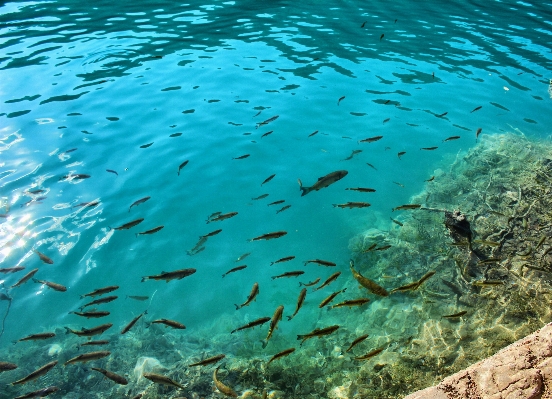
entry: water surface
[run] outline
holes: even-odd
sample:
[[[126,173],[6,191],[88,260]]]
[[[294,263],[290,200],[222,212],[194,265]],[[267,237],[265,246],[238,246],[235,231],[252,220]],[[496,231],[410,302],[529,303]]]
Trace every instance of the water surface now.
[[[26,270],[1,276],[7,294],[13,298],[0,342],[6,352],[14,340],[37,332],[59,330],[54,341],[16,344],[21,357],[30,347],[44,355],[41,362],[28,361],[28,373],[47,362],[50,342],[61,345],[60,360],[65,361],[77,353],[71,337],[62,335],[63,327],[92,327],[104,322],[68,314],[87,302],[79,296],[106,285],[119,285],[118,300],[98,307],[110,310],[108,339],[147,342],[163,334],[185,340],[218,335],[185,354],[198,358],[225,352],[231,368],[247,368],[251,359],[267,360],[279,350],[296,346],[296,352],[276,366],[285,369],[317,357],[312,354],[345,346],[350,336],[367,332],[376,339],[362,348],[369,351],[387,335],[385,329],[364,332],[355,319],[380,312],[411,312],[412,300],[396,296],[389,302],[358,288],[349,271],[349,258],[358,256],[357,239],[373,228],[387,233],[400,228],[389,219],[406,222],[409,218],[390,211],[422,193],[437,168],[475,147],[478,127],[482,136],[516,131],[536,140],[546,139],[550,131],[551,4],[539,2],[379,2],[272,2],[236,1],[201,3],[100,4],[52,1],[6,3],[0,10],[0,103],[1,154],[0,181],[2,201],[0,268],[22,265]],[[266,325],[247,334],[252,344],[242,353],[243,337],[228,334],[236,327],[263,316],[271,316],[278,305],[284,305],[284,318],[265,350],[258,343],[268,334]],[[348,300],[363,295],[372,301],[359,309],[319,310],[317,304],[333,291],[347,287]],[[294,312],[300,283],[325,278],[337,270],[343,273],[334,285],[311,294],[294,320],[286,320]],[[147,308],[146,322],[164,317],[186,324],[185,331],[152,330],[144,323],[120,339],[121,328]],[[348,176],[328,187],[301,197],[297,179],[309,187],[320,177],[337,170],[348,170]],[[363,273],[387,288],[395,287],[385,279],[379,252],[369,259],[357,259]],[[156,357],[173,372],[182,358],[168,358],[164,352],[132,350],[117,354],[133,366],[139,356]],[[143,276],[185,268],[196,268],[195,275],[172,282],[141,281]],[[295,336],[332,324],[340,325],[340,332],[330,338],[311,340],[299,347]],[[68,292],[57,292],[30,281],[18,288],[9,288],[28,271],[39,268],[35,278],[63,284]],[[114,371],[129,376],[131,394],[137,394],[147,386],[122,365]],[[331,367],[348,372],[373,369],[372,362],[360,365],[344,361]],[[261,294],[251,305],[236,312],[234,304],[244,303],[255,281]],[[266,388],[291,395],[292,389],[265,374]],[[189,255],[201,236],[219,229],[223,232],[209,238],[200,253]],[[234,218],[207,224],[206,219],[215,212],[239,212]],[[274,231],[288,232],[280,239],[250,242],[252,238]],[[370,203],[367,209],[342,209],[332,205],[352,201]],[[7,383],[27,375],[21,369],[0,376]],[[330,268],[302,262],[318,258],[338,264]],[[270,278],[297,269],[306,273],[298,278]],[[415,337],[426,321],[420,320],[403,338]],[[140,218],[145,221],[127,230],[111,229]],[[264,389],[235,378],[240,390]],[[109,384],[102,383],[103,397],[116,397]],[[322,386],[315,394],[326,398],[333,386]],[[247,268],[221,278],[226,271],[244,263]],[[357,187],[374,188],[374,194],[344,190]],[[53,259],[53,265],[43,263],[33,249]],[[296,256],[293,261],[269,266],[285,256]],[[147,302],[128,299],[126,295],[149,296]],[[153,234],[135,236],[158,226],[165,228]],[[133,202],[147,196],[151,199],[128,210]],[[242,263],[235,260],[246,252],[251,253]],[[382,139],[369,143],[359,141],[378,136]],[[90,178],[63,178],[84,173]],[[209,369],[197,378],[211,378]],[[13,388],[14,396],[27,391]],[[391,346],[386,353],[400,353]],[[95,201],[97,206],[78,206]]]

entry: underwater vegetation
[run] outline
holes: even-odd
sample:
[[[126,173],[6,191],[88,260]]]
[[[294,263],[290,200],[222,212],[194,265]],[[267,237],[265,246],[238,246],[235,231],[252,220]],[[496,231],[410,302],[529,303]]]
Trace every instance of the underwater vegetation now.
[[[0,374],[0,384],[6,386],[0,397],[18,397],[22,388],[10,384],[35,372],[37,364],[49,365],[44,374],[24,385],[29,393],[52,385],[52,397],[75,398],[219,398],[223,396],[249,398],[398,398],[429,385],[482,359],[539,328],[552,319],[549,303],[552,299],[552,219],[550,215],[552,179],[552,149],[549,142],[530,140],[519,132],[481,136],[474,148],[443,161],[428,180],[424,190],[395,210],[386,230],[371,228],[350,239],[352,274],[328,282],[335,295],[326,304],[327,309],[309,310],[319,317],[314,330],[307,322],[297,328],[303,333],[297,339],[288,332],[271,335],[282,316],[281,310],[262,320],[225,316],[195,331],[183,331],[160,321],[149,325],[138,317],[127,333],[106,331],[99,339],[108,341],[95,347],[82,345],[88,342],[59,326],[50,328],[56,335],[55,343],[50,337],[4,346],[0,351],[0,358],[18,366],[14,371],[7,364]],[[76,357],[93,351],[97,352],[90,365]],[[237,331],[247,323],[261,326]],[[103,371],[116,371],[122,379],[109,375]],[[302,305],[303,296],[298,298],[297,311]]]

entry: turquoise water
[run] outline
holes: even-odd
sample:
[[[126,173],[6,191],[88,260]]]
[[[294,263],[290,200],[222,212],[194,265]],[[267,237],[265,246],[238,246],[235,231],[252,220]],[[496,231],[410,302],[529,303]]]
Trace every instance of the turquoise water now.
[[[424,189],[438,162],[475,146],[477,129],[488,135],[519,129],[530,137],[545,139],[550,134],[551,100],[548,91],[552,58],[552,4],[540,2],[418,2],[272,2],[234,1],[210,3],[91,4],[69,1],[7,3],[0,8],[0,152],[0,182],[3,211],[0,227],[0,268],[22,265],[26,270],[1,276],[5,293],[13,298],[0,344],[4,349],[23,336],[66,326],[76,329],[111,322],[113,340],[130,320],[147,309],[147,320],[166,318],[185,323],[187,330],[170,334],[188,336],[225,333],[256,318],[272,315],[277,306],[284,305],[284,318],[275,334],[276,348],[255,348],[255,357],[266,360],[280,349],[298,345],[295,336],[335,323],[353,331],[355,319],[319,310],[317,304],[330,293],[352,281],[348,266],[351,255],[350,240],[368,229],[390,230],[397,227],[388,219],[402,217],[390,211]],[[119,285],[117,301],[97,307],[112,312],[106,319],[84,320],[70,313],[87,302],[79,296],[106,285]],[[343,271],[335,286],[310,294],[293,322],[285,319],[294,312],[300,282],[324,279],[337,270]],[[301,196],[297,180],[310,187],[320,177],[337,170],[348,170],[348,176],[324,189]],[[27,272],[38,267],[35,277],[65,285],[68,292],[58,292],[30,281],[18,288],[7,289]],[[141,277],[184,268],[197,268],[197,273],[180,281],[141,281]],[[239,357],[237,347],[243,336],[230,337],[236,346],[211,344],[205,356],[225,352],[228,358]],[[220,228],[223,232],[206,240],[205,249],[191,257],[188,253],[203,235]],[[236,312],[234,304],[244,303],[255,281],[261,292],[253,304]],[[331,205],[352,201],[368,201],[370,208],[342,209]],[[231,219],[205,224],[213,212],[239,212]],[[248,242],[253,238],[276,230],[289,233],[275,240]],[[302,269],[306,273],[297,279],[270,279],[280,273]],[[64,346],[65,335],[56,335],[65,361],[77,352]],[[302,262],[317,258],[337,263],[332,269]],[[247,335],[255,343],[266,337],[267,325]],[[145,221],[127,231],[110,229],[139,218]],[[378,297],[368,293],[371,302],[362,312],[379,310]],[[220,279],[223,273],[243,263],[249,267]],[[353,187],[373,187],[374,194],[344,190]],[[271,262],[293,254],[294,261],[270,266]],[[155,234],[134,236],[162,224],[164,228]],[[33,249],[53,259],[53,265],[43,263]],[[376,280],[379,273],[366,266],[362,272]],[[88,174],[88,179],[62,179],[69,174]],[[130,204],[148,195],[151,199],[129,210]],[[381,141],[359,144],[360,140],[381,135]],[[125,295],[149,296],[148,301],[134,301]],[[239,263],[235,261],[244,252],[252,254]],[[98,200],[95,207],[74,206]],[[259,127],[260,123],[275,116],[279,118]],[[316,346],[318,340],[309,340],[304,346]],[[2,315],[9,301],[0,302]],[[347,161],[353,150],[363,150]],[[276,214],[285,204],[292,207]],[[260,186],[273,173],[275,178]],[[29,366],[33,370],[46,362]]]

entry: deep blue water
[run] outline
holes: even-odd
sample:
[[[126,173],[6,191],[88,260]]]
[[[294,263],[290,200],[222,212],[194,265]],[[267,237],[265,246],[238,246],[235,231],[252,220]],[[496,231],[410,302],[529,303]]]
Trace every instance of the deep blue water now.
[[[411,196],[421,191],[439,160],[476,145],[476,130],[482,127],[482,136],[518,129],[530,137],[545,138],[550,134],[552,101],[547,93],[552,63],[552,3],[535,1],[365,2],[218,1],[209,4],[164,2],[99,4],[73,1],[12,2],[0,7],[0,191],[4,208],[0,226],[0,268],[25,265],[25,271],[0,276],[5,287],[11,286],[29,270],[40,268],[34,277],[66,285],[67,293],[55,292],[31,281],[7,292],[13,299],[0,344],[5,345],[23,336],[61,326],[90,327],[101,323],[68,314],[86,302],[78,296],[105,285],[120,285],[118,300],[104,307],[112,311],[109,320],[117,331],[147,307],[150,317],[174,319],[186,324],[188,333],[236,315],[234,303],[243,303],[255,281],[260,285],[258,301],[243,310],[253,318],[272,314],[277,305],[284,304],[286,316],[294,312],[298,280],[271,280],[271,276],[294,270],[305,270],[304,282],[331,275],[331,270],[302,262],[316,258],[332,261],[348,280],[349,239],[369,228],[391,229],[391,208],[409,202]],[[310,187],[319,177],[341,169],[350,172],[343,180],[301,198],[297,178]],[[140,277],[183,268],[197,268],[195,275],[170,283],[151,281],[142,282]],[[220,228],[223,232],[208,239],[204,250],[193,256],[187,254],[201,236]],[[283,229],[287,236],[264,242],[247,242],[253,237]],[[215,212],[239,212],[233,219],[205,224],[207,217]],[[364,200],[372,205],[363,209],[340,209],[331,205]],[[141,225],[120,232],[109,229],[142,217]],[[221,279],[223,272],[243,263],[249,267]],[[344,190],[351,187],[374,187],[375,194]],[[154,297],[145,303],[125,298],[126,294]],[[156,234],[135,237],[136,233],[164,225]],[[296,259],[278,266],[269,263],[292,254]],[[35,249],[54,260],[51,266],[40,261]],[[63,176],[81,173],[91,178],[67,181]],[[148,195],[152,199],[129,210],[131,203]],[[384,138],[371,144],[358,141],[380,135]],[[248,251],[252,254],[239,264],[234,261]],[[274,116],[279,118],[263,126],[257,124]],[[74,206],[99,200],[95,207]],[[282,205],[266,206],[276,200],[286,200]],[[274,179],[261,186],[263,180],[274,173]],[[189,163],[177,174],[179,165],[188,159]],[[265,193],[270,195],[262,200],[251,200]],[[363,150],[347,161],[353,150]],[[276,214],[284,204],[292,207]],[[328,295],[320,293],[313,303]]]

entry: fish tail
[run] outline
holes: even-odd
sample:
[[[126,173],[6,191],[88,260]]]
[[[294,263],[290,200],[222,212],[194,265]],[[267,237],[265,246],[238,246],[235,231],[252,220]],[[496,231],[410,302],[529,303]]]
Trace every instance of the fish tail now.
[[[138,237],[138,233],[135,233],[135,237],[137,238]]]
[[[310,187],[303,187],[302,183],[300,179],[298,179],[299,187],[302,193],[301,192],[301,196],[307,195],[309,191],[310,193]]]
[[[288,319],[288,321],[291,321],[293,317],[294,316],[286,316]]]
[[[241,309],[240,308],[240,306],[236,304],[235,303],[236,309],[237,310]]]
[[[141,282],[144,282],[147,278],[147,276],[143,276],[145,277],[142,277]]]
[[[265,347],[266,349],[267,343],[268,345],[268,340],[261,340],[263,350]]]
[[[66,334],[68,334],[73,331],[69,328],[67,327],[63,327],[66,329]]]

